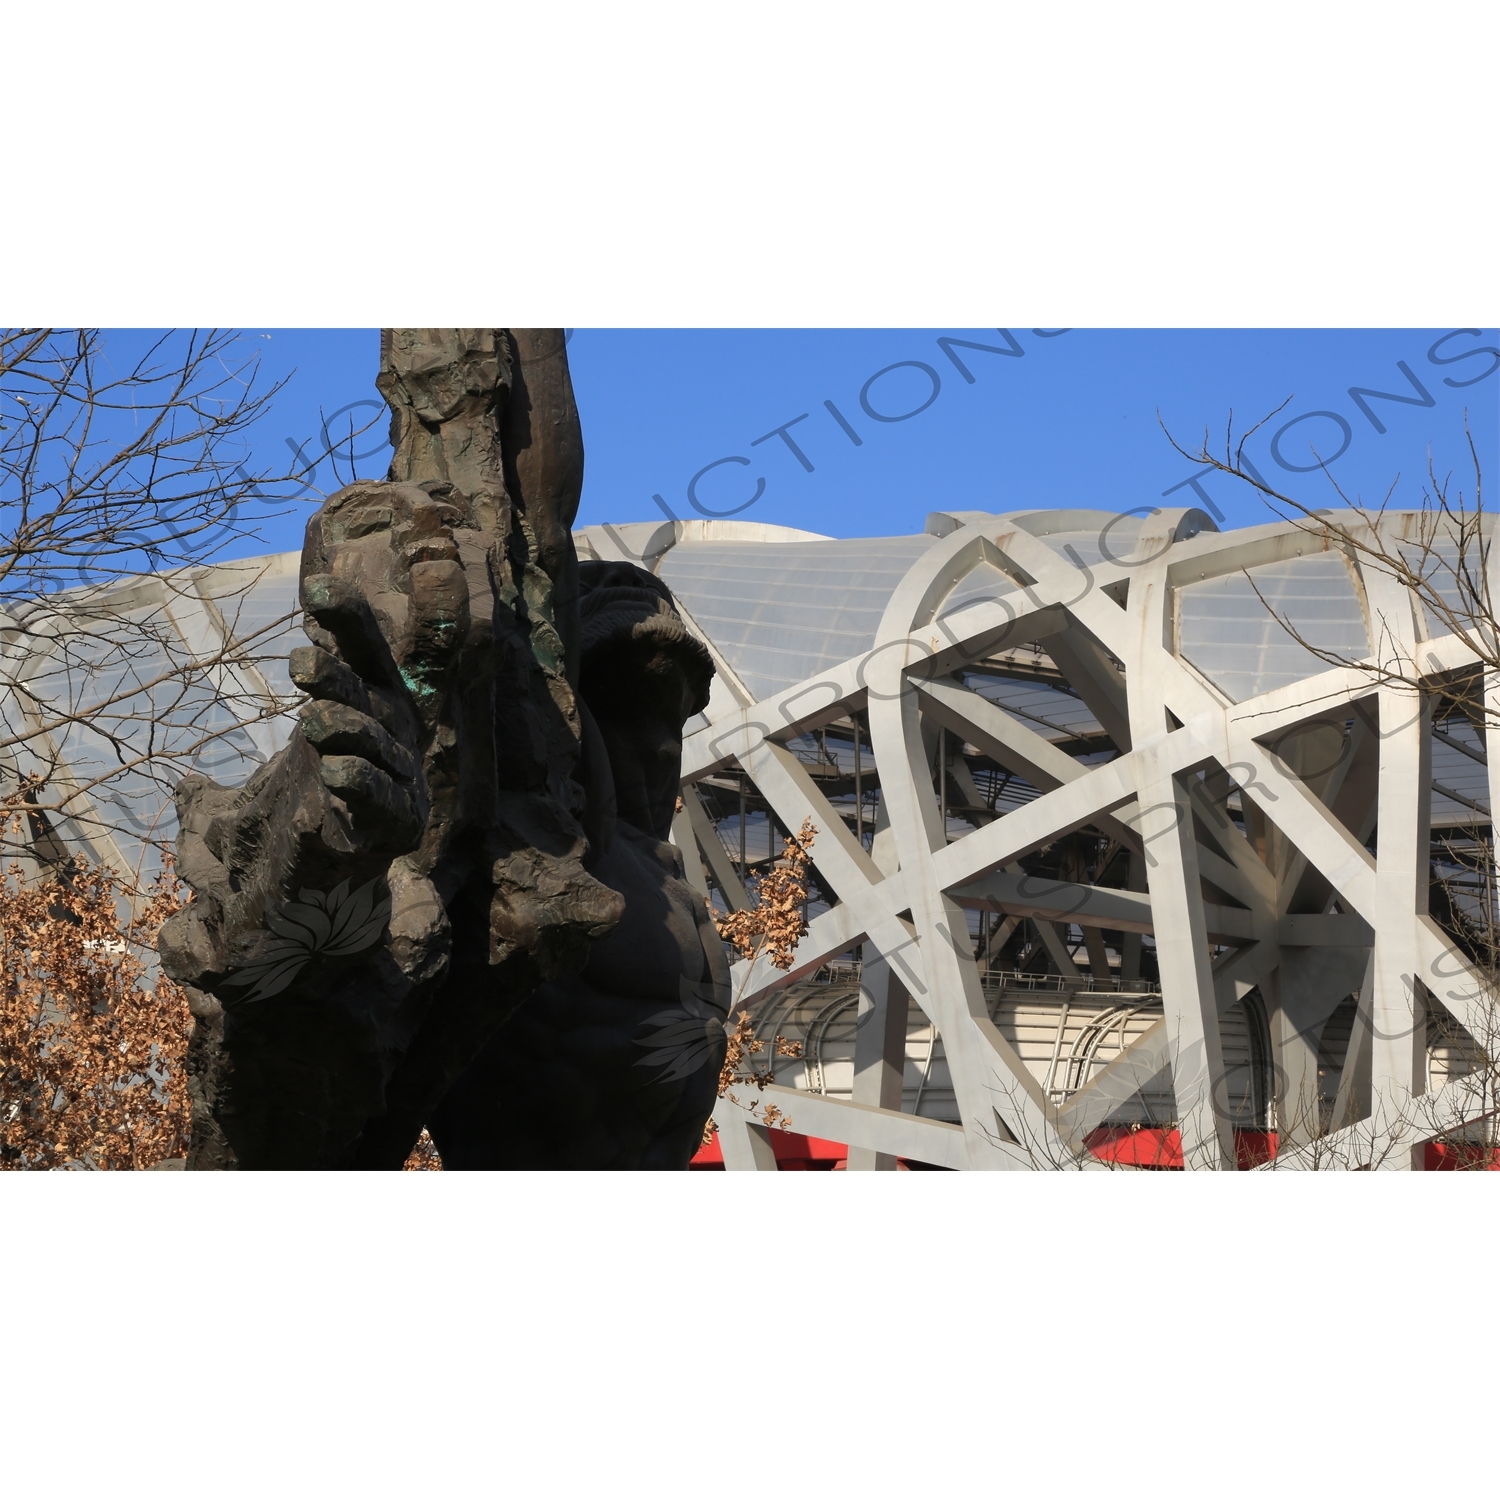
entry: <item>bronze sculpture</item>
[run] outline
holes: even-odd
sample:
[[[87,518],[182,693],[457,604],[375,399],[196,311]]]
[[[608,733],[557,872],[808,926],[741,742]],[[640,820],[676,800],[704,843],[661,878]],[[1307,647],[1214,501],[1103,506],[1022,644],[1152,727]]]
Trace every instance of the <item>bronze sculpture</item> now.
[[[590,579],[592,637],[579,610],[580,575],[570,531],[581,491],[583,447],[560,330],[386,330],[378,385],[392,408],[393,462],[388,481],[356,483],[330,498],[309,523],[301,573],[310,645],[292,652],[291,677],[309,696],[289,745],[239,790],[191,776],[178,787],[179,868],[196,898],[160,935],[163,967],[191,990],[196,1027],[189,1058],[194,1113],[190,1168],[397,1168],[425,1125],[460,1165],[684,1165],[713,1101],[727,985],[722,956],[666,845],[683,719],[707,697],[708,654],[682,630],[664,586],[640,570]],[[680,1096],[629,1125],[625,1149],[579,1151],[563,1124],[580,1120],[576,1104],[544,1103],[532,1076],[572,1043],[574,1075],[592,1074],[594,1096],[616,1100],[593,1123],[596,1138],[632,1115],[619,1101],[638,1081]],[[678,1077],[664,1081],[613,1046],[577,1047],[602,1012],[624,1046],[670,1032]],[[553,1157],[530,1135],[511,1151],[518,1068],[534,1098],[528,1118],[557,1120]],[[576,689],[602,661],[596,725]],[[680,1013],[699,1029],[688,1045],[666,1017]],[[497,1041],[519,1010],[525,1018],[512,1046]]]
[[[622,563],[585,563],[583,573],[580,696],[587,745],[605,749],[607,779],[590,782],[592,871],[626,901],[623,919],[610,934],[594,942],[584,971],[544,982],[482,1051],[428,1123],[445,1163],[458,1167],[658,1168],[683,1165],[696,1149],[714,1102],[727,1021],[728,971],[722,943],[668,839],[678,794],[683,722],[705,705],[712,664],[706,649],[683,628],[665,585],[644,570]]]

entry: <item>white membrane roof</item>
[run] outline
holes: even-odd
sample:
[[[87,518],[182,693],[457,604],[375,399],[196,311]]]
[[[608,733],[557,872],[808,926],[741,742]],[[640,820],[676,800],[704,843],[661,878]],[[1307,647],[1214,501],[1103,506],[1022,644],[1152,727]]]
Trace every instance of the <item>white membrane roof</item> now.
[[[296,614],[299,553],[291,552],[136,581],[107,593],[115,618],[133,611],[166,633],[162,650],[111,643],[100,594],[60,595],[0,618],[4,680],[25,682],[25,693],[5,688],[8,738],[48,706],[73,718],[51,735],[44,757],[20,748],[0,759],[4,780],[43,770],[54,784],[96,784],[62,832],[121,862],[153,864],[148,845],[175,832],[167,787],[189,769],[238,785],[286,741],[295,693],[286,674],[287,651],[304,638]],[[697,628],[752,701],[789,688],[870,649],[889,600],[914,564],[972,512],[935,513],[923,534],[840,540],[775,526],[729,522],[651,523],[585,528],[576,534],[581,557],[638,559],[666,581]],[[1340,552],[1312,552],[1181,583],[1177,591],[1176,650],[1220,693],[1238,702],[1328,668],[1275,619],[1278,613],[1308,642],[1348,660],[1369,654],[1367,607],[1357,572]],[[1136,545],[1141,519],[1075,511],[1027,514],[1023,525],[1086,578],[1102,559],[1120,559]],[[1048,738],[1060,741],[1100,733],[1092,713],[1064,686],[975,676],[972,684]],[[1444,742],[1433,743],[1434,819],[1465,820],[1487,796],[1484,765]],[[1015,592],[1023,585],[988,562],[957,582],[939,614]],[[250,642],[241,659],[180,690],[156,682],[173,660],[216,655],[226,642]],[[122,768],[128,761],[155,755],[155,771]],[[1204,516],[1178,540],[1214,527]],[[723,712],[729,700],[717,695],[710,716]],[[247,706],[262,718],[243,727]]]

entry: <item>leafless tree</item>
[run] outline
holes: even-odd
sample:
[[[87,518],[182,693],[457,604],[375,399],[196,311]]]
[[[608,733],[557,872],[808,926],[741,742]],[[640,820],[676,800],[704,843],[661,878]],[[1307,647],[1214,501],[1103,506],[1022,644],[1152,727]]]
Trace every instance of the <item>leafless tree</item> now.
[[[1452,474],[1440,475],[1432,458],[1418,505],[1398,510],[1394,505],[1399,475],[1376,506],[1348,496],[1325,464],[1318,462],[1337,507],[1315,508],[1272,487],[1246,458],[1245,444],[1284,408],[1286,403],[1237,435],[1230,414],[1221,449],[1212,448],[1208,432],[1196,448],[1188,448],[1167,432],[1168,440],[1181,456],[1249,486],[1278,518],[1288,521],[1325,546],[1342,550],[1366,569],[1386,575],[1405,589],[1425,623],[1428,639],[1451,635],[1477,659],[1464,671],[1435,672],[1383,617],[1372,621],[1371,655],[1365,664],[1374,686],[1398,686],[1427,697],[1437,697],[1481,726],[1500,716],[1500,699],[1485,700],[1486,683],[1500,670],[1500,635],[1489,548],[1493,520],[1483,504],[1481,461],[1467,421],[1465,428],[1473,485],[1470,492],[1454,487]],[[1268,612],[1306,651],[1332,666],[1346,666],[1349,659],[1304,636],[1271,602],[1260,596]]]
[[[196,585],[204,563],[259,540],[258,524],[286,511],[291,475],[251,469],[248,435],[281,387],[259,381],[258,356],[228,331],[165,333],[122,361],[98,330],[0,329],[0,800],[26,810],[32,847],[20,850],[47,866],[66,860],[58,826],[107,857],[116,833],[127,832],[129,847],[160,838],[155,812],[172,784],[203,755],[285,709],[255,667],[257,653],[287,629],[295,610],[274,619],[241,620],[241,605],[258,574],[247,567],[206,595]]]

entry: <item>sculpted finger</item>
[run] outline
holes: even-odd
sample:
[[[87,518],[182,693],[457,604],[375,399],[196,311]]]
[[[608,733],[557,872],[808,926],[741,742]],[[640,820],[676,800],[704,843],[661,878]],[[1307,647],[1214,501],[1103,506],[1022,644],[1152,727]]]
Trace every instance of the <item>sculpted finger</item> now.
[[[367,689],[359,677],[335,657],[320,647],[309,645],[294,648],[289,655],[289,674],[293,683],[314,698],[344,704],[365,714],[372,714],[373,708]]]
[[[346,755],[324,756],[321,762],[322,780],[329,790],[349,804],[351,813],[367,824],[372,815],[377,826],[385,824],[397,838],[420,830],[422,819],[418,816],[412,797],[388,775],[363,757]]]
[[[340,655],[358,676],[383,686],[393,686],[394,664],[389,646],[368,601],[355,586],[330,574],[312,574],[302,580],[303,605],[319,624],[334,636]]]
[[[333,701],[315,700],[303,707],[300,713],[303,735],[325,756],[359,756],[407,782],[414,780],[418,769],[415,755],[397,741],[373,718],[347,705]]]

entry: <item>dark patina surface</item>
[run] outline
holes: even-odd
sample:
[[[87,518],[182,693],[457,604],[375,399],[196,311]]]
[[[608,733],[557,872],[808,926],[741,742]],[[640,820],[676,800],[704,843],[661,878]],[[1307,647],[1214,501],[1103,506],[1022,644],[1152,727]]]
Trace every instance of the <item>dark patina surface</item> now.
[[[308,525],[300,579],[310,644],[292,653],[291,677],[309,696],[289,745],[240,789],[189,776],[178,788],[179,868],[196,898],[160,935],[163,968],[190,989],[196,1024],[188,1062],[194,1114],[189,1168],[398,1168],[425,1125],[451,1167],[685,1167],[714,1099],[728,981],[720,945],[666,838],[677,790],[682,723],[706,701],[710,660],[683,628],[664,584],[627,564],[578,566],[572,540],[584,452],[560,330],[386,330],[378,385],[392,408],[393,461],[388,481],[354,483],[328,500]]]

